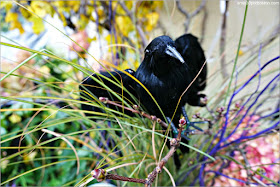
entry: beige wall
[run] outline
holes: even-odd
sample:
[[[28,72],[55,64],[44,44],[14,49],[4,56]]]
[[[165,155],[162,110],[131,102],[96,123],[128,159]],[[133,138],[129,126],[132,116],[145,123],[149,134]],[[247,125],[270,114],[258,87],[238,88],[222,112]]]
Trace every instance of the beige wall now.
[[[279,25],[279,5],[249,5],[248,9],[246,22],[241,49],[246,53],[238,58],[238,68],[249,59],[252,54],[252,50],[257,51],[261,42],[264,42]],[[209,0],[206,2],[207,16],[205,34],[205,38],[202,45],[209,60],[208,66],[209,68],[209,76],[213,75],[220,67],[220,61],[219,46],[220,38],[219,31],[221,24],[222,15],[220,11],[220,2],[216,0]],[[245,5],[238,5],[238,1],[230,1],[228,14],[226,31],[227,35],[226,42],[226,49],[225,53],[226,57],[226,62],[229,63],[228,68],[227,68],[230,74],[233,66],[233,62],[236,53],[240,35],[245,9]],[[178,10],[176,7],[175,1],[165,1],[167,4],[167,8],[162,11],[160,18],[163,25],[167,32],[167,34],[174,38],[178,37],[184,33],[183,21],[186,19]],[[278,38],[264,49],[263,50],[261,58],[261,63],[263,64],[279,54],[279,30],[278,33]],[[201,37],[202,19],[204,14],[202,10],[191,22],[189,31],[199,37]],[[182,7],[190,12],[194,11],[199,6],[201,1],[181,0]],[[240,73],[240,80],[247,77],[251,74],[256,71],[258,67],[257,60],[255,60],[247,67],[245,71]],[[221,88],[221,76],[217,76],[217,78],[213,80],[216,84],[211,86]],[[156,30],[152,34],[153,37],[162,34],[160,30]],[[274,67],[279,69],[279,64],[275,63]],[[208,86],[207,91],[211,90]],[[173,15],[171,12],[175,10]]]

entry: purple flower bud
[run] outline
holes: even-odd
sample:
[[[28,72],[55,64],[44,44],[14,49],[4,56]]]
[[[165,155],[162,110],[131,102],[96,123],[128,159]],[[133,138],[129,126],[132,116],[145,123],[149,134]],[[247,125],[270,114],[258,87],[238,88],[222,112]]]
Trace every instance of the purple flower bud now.
[[[100,182],[106,179],[106,171],[103,169],[94,169],[91,173],[92,177],[94,178],[99,182]]]
[[[179,120],[179,124],[184,125],[186,124],[186,121],[184,117]]]
[[[156,121],[157,119],[157,117],[152,115],[151,118],[152,121]]]
[[[108,100],[108,98],[104,97],[99,97],[99,100],[104,103],[106,104]]]
[[[133,105],[133,109],[138,110],[139,108],[139,106],[137,105]]]

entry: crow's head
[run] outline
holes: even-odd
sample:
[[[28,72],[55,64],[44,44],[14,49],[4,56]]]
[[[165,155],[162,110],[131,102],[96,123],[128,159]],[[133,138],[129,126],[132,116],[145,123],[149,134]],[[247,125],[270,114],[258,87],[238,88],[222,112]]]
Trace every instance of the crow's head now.
[[[152,70],[155,74],[161,74],[165,73],[173,66],[184,63],[184,59],[176,49],[174,41],[168,36],[163,35],[156,38],[146,47],[145,52],[145,57],[143,62],[147,64]]]
[[[160,36],[152,40],[150,44],[146,47],[145,52],[145,57],[149,57],[152,61],[153,59],[157,61],[159,60],[163,60],[165,61],[173,58],[179,62],[184,63],[184,60],[178,51],[176,50],[175,43],[169,36],[162,35],[164,36]]]

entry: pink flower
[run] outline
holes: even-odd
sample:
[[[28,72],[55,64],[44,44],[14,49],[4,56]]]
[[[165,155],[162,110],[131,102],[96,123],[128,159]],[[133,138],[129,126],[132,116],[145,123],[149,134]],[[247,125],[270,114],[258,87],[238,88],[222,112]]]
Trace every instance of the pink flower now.
[[[86,51],[88,49],[90,45],[88,41],[88,35],[86,31],[84,30],[82,31],[80,31],[72,35],[71,36],[72,40],[73,40],[77,43],[72,42],[71,48],[69,49],[79,52],[84,52],[83,47]],[[75,44],[78,43],[79,45]]]
[[[264,179],[260,176],[257,171],[263,170],[265,172],[262,174],[274,181],[279,181],[280,169],[279,165],[273,163],[279,162],[280,153],[279,147],[280,137],[276,134],[269,135],[248,141],[248,140],[243,144],[245,147],[245,153],[247,161],[249,162],[250,170],[247,171],[244,167],[246,163],[242,154],[238,151],[234,151],[234,159],[243,164],[244,166],[238,164],[234,162],[230,162],[229,166],[221,171],[225,175],[245,181],[255,182],[248,178],[248,172],[265,183],[272,183]],[[256,115],[251,117],[249,116],[245,117],[243,121],[240,125],[236,131],[229,139],[229,141],[233,141],[239,139],[243,132],[247,131],[247,135],[252,135],[259,131],[261,124],[253,122],[260,118]],[[221,176],[219,176],[214,179],[214,186],[246,186],[246,184]],[[207,165],[205,169],[206,171],[211,170],[217,171],[217,170],[221,165],[221,160],[216,160],[215,162]],[[233,123],[228,125],[234,128],[238,124]],[[206,178],[213,178],[212,172],[209,176],[207,173]],[[221,150],[220,154],[225,154],[226,150]],[[211,183],[211,179],[208,184],[209,186]]]

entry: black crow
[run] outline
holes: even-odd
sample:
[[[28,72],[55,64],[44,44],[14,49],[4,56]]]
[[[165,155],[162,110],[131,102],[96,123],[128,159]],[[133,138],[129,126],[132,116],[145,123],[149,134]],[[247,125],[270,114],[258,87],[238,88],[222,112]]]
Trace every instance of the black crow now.
[[[119,82],[123,81],[123,86],[127,88],[134,96],[137,96],[141,104],[145,111],[162,119],[164,119],[165,116],[170,123],[173,116],[172,130],[176,132],[177,125],[182,114],[187,119],[187,125],[198,128],[193,124],[197,122],[190,122],[184,109],[184,105],[188,103],[195,106],[202,106],[205,104],[200,102],[200,98],[205,95],[198,93],[206,87],[206,79],[207,69],[204,68],[198,78],[183,96],[181,96],[199,71],[205,61],[203,51],[200,46],[195,37],[191,37],[188,34],[186,39],[184,34],[183,36],[177,39],[175,43],[169,36],[161,36],[156,38],[146,47],[143,61],[135,73],[131,70],[127,71],[141,82],[149,91],[156,101],[155,102],[147,91],[139,84],[122,72],[112,72]],[[103,97],[107,97],[111,100],[115,101],[119,101],[118,99],[105,89],[99,83],[88,77],[83,83],[84,87],[80,86],[81,90],[88,91],[96,96],[96,98]],[[123,90],[109,81],[103,78],[100,78],[104,83],[116,93],[120,95],[124,92],[124,98],[131,100],[130,95],[126,94]],[[83,104],[81,109],[91,111],[103,111],[91,106]],[[85,101],[88,96],[90,100],[94,100],[83,92],[81,95],[81,100]],[[187,152],[188,150],[186,146],[181,146],[180,148],[182,152]],[[175,158],[175,163],[178,168],[180,166],[180,162],[178,158]],[[101,74],[111,79],[113,77],[107,72]],[[183,142],[187,144],[187,137],[184,136]],[[94,75],[92,75],[96,78],[100,77],[95,74]],[[159,109],[158,105],[160,106],[161,110]],[[134,114],[128,114],[132,116]]]
[[[204,90],[206,86],[207,70],[207,64],[203,65],[205,63],[206,59],[204,53],[204,52],[198,41],[197,37],[196,37],[191,34],[184,34],[175,40],[175,44],[178,51],[182,56],[186,63],[187,63],[189,70],[187,70],[191,75],[192,79],[196,78],[195,77],[199,72],[202,67],[203,66],[202,70],[195,81],[194,82],[189,89],[190,89],[189,94],[185,95],[185,99],[188,104],[194,106],[205,106],[206,104],[202,98],[206,98],[206,95],[199,93],[200,91]]]
[[[187,66],[183,58],[180,54],[176,49],[174,41],[170,37],[166,36],[159,36],[152,41],[145,49],[145,55],[143,60],[139,67],[136,71],[134,76],[148,89],[159,105],[163,112],[165,116],[172,117],[180,97],[184,90],[188,85],[190,81],[190,75],[186,72]],[[146,109],[149,113],[158,117],[164,119],[162,114],[157,105],[153,100],[148,93],[140,84],[135,84],[135,90],[138,94],[140,98],[141,103]],[[181,113],[178,111],[175,116],[175,121],[177,125]]]
[[[187,103],[196,106],[204,106],[205,104],[200,101],[204,94],[198,94],[206,85],[206,68],[202,70],[203,75],[199,75],[198,79],[193,84],[184,94],[185,89],[188,87],[199,71],[205,61],[205,58],[202,50],[199,44],[194,41],[192,37],[191,40],[188,35],[186,40],[184,35],[181,42],[181,37],[177,39],[177,47],[175,43],[169,36],[160,36],[156,38],[146,47],[144,60],[136,71],[134,76],[148,89],[158,104],[155,103],[148,93],[140,84],[136,84],[134,87],[140,98],[141,103],[149,113],[163,119],[165,115],[172,126],[173,131],[176,135],[176,128],[182,114],[186,118],[187,124],[187,130],[184,132],[189,132],[189,125],[197,129],[202,130],[194,125],[196,123],[206,123],[204,122],[190,122],[185,111],[184,106]],[[182,152],[187,152],[188,148],[182,145],[180,148]],[[187,136],[184,136],[183,142],[187,144]],[[159,105],[162,111],[162,113],[158,106]],[[173,118],[171,123],[172,116]]]
[[[127,103],[131,104],[134,98],[128,93],[124,90],[126,89],[134,96],[136,95],[132,86],[134,80],[129,76],[123,72],[119,71],[113,71],[111,72],[102,72],[99,74],[94,74],[91,76],[95,78],[87,77],[85,78],[79,88],[81,92],[80,97],[80,101],[90,101],[94,100],[99,101],[98,99],[101,97],[105,97],[117,103],[121,103],[120,99],[117,98],[113,93],[119,95],[121,99],[122,97]],[[97,107],[86,104],[81,105],[82,110],[100,112],[105,112],[99,107]],[[123,112],[128,115],[132,116],[133,114],[130,112],[114,106],[107,106],[118,111]],[[126,72],[133,76],[135,72],[131,69],[127,69]],[[103,86],[98,81],[104,83],[112,91],[110,91]],[[91,116],[88,112],[86,115]]]

